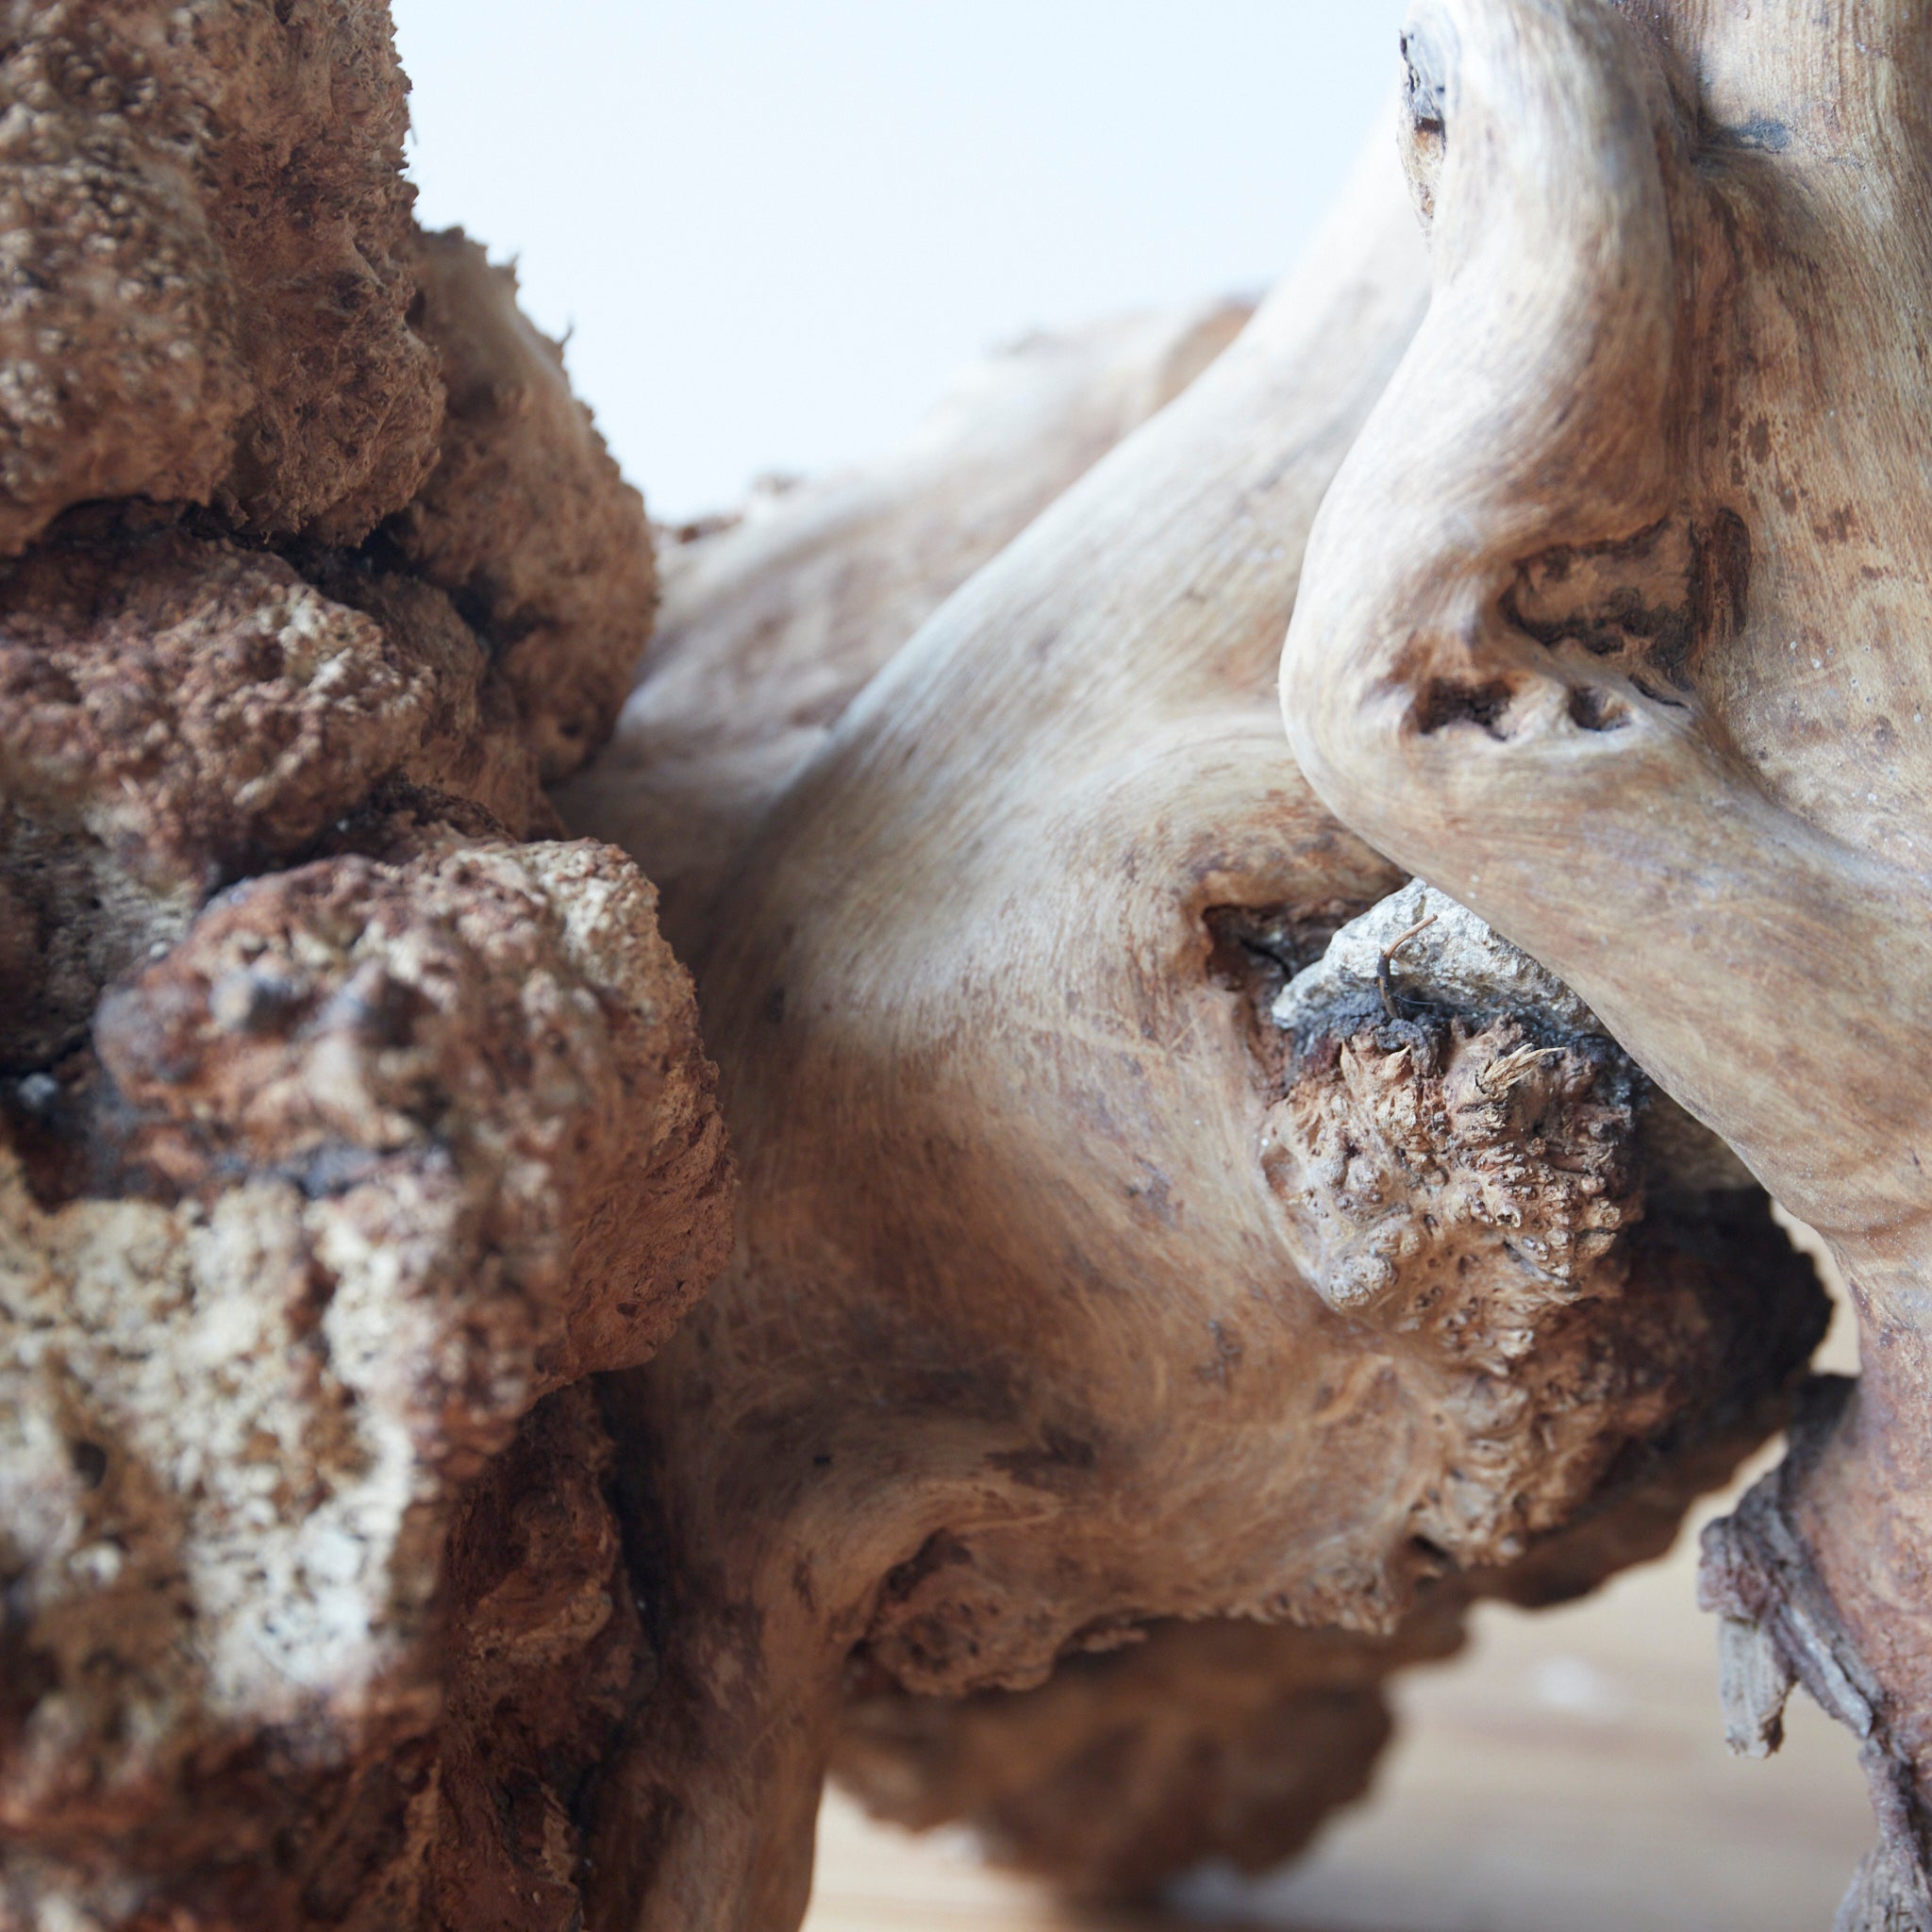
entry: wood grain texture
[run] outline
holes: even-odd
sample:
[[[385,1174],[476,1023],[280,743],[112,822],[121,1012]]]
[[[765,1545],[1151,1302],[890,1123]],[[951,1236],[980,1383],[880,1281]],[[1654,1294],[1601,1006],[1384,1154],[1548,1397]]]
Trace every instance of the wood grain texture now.
[[[850,701],[945,599],[1123,438],[1188,386],[1244,326],[1253,303],[1225,299],[1135,315],[1077,331],[1031,335],[965,369],[907,444],[841,473],[755,491],[742,510],[718,524],[660,531],[661,604],[652,641],[619,723],[616,745],[557,797],[564,816],[625,845],[658,888],[663,929],[682,957],[696,953],[720,912],[718,891],[767,809],[824,742]]]
[[[1388,150],[1303,266],[1188,391],[1104,458],[938,609],[854,699],[731,862],[693,964],[744,1180],[732,1268],[658,1363],[625,1385],[616,1426],[634,1449],[631,1539],[660,1591],[664,1674],[599,1799],[597,1924],[669,1932],[775,1932],[805,1908],[818,1790],[847,1704],[908,1699],[892,1773],[921,1816],[970,1816],[1082,1890],[1123,1891],[1208,1850],[1266,1862],[1264,1790],[1312,1765],[1303,1802],[1273,1809],[1276,1855],[1358,1782],[1367,1727],[1324,1735],[1291,1688],[1308,1630],[1387,1646],[1372,1681],[1416,1650],[1418,1623],[1479,1593],[1541,1601],[1574,1592],[1668,1541],[1681,1508],[1759,1439],[1813,1341],[1814,1289],[1755,1191],[1656,1180],[1650,1088],[1566,992],[1533,969],[1439,979],[1434,941],[1415,946],[1406,1009],[1356,978],[1305,1027],[1272,1017],[1279,983],[1407,882],[1318,806],[1285,751],[1271,688],[1309,520],[1418,324],[1426,270]],[[1213,1649],[1215,1619],[1290,1627],[1255,1681],[1255,1707],[1294,1707],[1272,1756],[1253,1749]],[[1146,1679],[1198,1642],[1185,1722],[1161,1725]],[[981,1724],[997,1724],[1028,1775],[1003,1781]],[[1091,1672],[1119,1689],[1116,1710],[1070,1693]],[[1078,1804],[1113,1806],[1110,1834],[1081,1831]],[[1381,1187],[1407,1161],[1417,1187]]]
[[[1882,1845],[1846,1902],[1845,1931],[1932,1924],[1932,1465],[1925,1420],[1932,1411],[1932,1115],[1916,1038],[1932,992],[1932,726],[1924,327],[1932,267],[1924,242],[1932,53],[1922,8],[1900,1],[1607,6],[1590,0],[1428,0],[1410,18],[1407,154],[1433,255],[1430,310],[1318,518],[1284,662],[1284,712],[1301,769],[1346,824],[1478,911],[1578,989],[1639,1061],[1828,1240],[1854,1287],[1866,1344],[1860,1383],[1820,1391],[1784,1469],[1712,1542],[1706,1591],[1771,1669],[1811,1685],[1866,1741]]]

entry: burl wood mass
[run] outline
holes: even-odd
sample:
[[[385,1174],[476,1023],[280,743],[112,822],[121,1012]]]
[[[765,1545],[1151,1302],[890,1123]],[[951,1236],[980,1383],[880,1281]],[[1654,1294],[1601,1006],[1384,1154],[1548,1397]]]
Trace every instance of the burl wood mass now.
[[[1905,0],[1424,0],[1402,38],[1400,113],[1307,258],[1272,295],[1030,340],[972,370],[905,448],[688,530],[656,530],[478,243],[417,229],[400,170],[407,92],[380,0],[10,0],[0,54],[0,1928],[139,1932],[499,1927],[527,1932],[792,1932],[827,1774],[905,1823],[968,1822],[995,1852],[1090,1898],[1143,1895],[1208,1855],[1265,1869],[1369,1783],[1393,1671],[1452,1651],[1474,1601],[1556,1602],[1666,1546],[1689,1504],[1788,1424],[1788,1459],[1707,1542],[1732,1740],[1761,1753],[1798,1682],[1859,1737],[1877,1824],[1841,1932],[1932,1932],[1932,1129],[1913,1017],[1932,995],[1931,20]],[[1770,1198],[1824,1234],[1858,1304],[1862,1378],[1807,1378],[1827,1305]]]

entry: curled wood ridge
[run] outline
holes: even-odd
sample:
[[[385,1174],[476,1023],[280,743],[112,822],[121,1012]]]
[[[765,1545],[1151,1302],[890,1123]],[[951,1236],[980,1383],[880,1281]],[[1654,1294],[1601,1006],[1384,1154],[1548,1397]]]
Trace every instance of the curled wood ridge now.
[[[1787,1466],[1710,1544],[1706,1591],[1789,1682],[1800,1676],[1865,1736],[1882,1840],[1843,1909],[1845,1927],[1931,1924],[1923,1763],[1932,1694],[1924,1597],[1928,1104],[1908,1039],[1925,998],[1928,822],[1926,495],[1922,462],[1927,45],[1907,6],[1641,7],[1449,0],[1411,18],[1408,153],[1431,242],[1430,310],[1318,518],[1284,662],[1284,713],[1301,768],[1344,822],[1469,905],[1573,984],[1641,1065],[1832,1244],[1857,1303],[1863,1371],[1856,1389],[1819,1403]],[[1762,1741],[1772,1714],[1743,1708],[1737,1734]]]

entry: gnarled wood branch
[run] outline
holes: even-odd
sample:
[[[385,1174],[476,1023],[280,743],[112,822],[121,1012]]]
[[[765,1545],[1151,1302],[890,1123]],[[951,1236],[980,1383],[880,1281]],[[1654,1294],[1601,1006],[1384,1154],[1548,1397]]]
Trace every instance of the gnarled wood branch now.
[[[413,233],[398,172],[402,84],[374,0],[288,0],[268,10],[121,0],[19,8],[5,47],[10,179],[33,258],[5,316],[23,406],[0,431],[1,1015],[0,1911],[117,1921],[780,1929],[803,1910],[819,1781],[833,1754],[913,1811],[972,1815],[1082,1890],[1142,1888],[1203,1850],[1276,1856],[1367,1775],[1387,1671],[1448,1643],[1467,1600],[1571,1593],[1669,1537],[1686,1500],[1774,1425],[1823,1321],[1819,1294],[1752,1188],[1628,1057],[1701,1032],[1641,1037],[1605,974],[1605,1019],[1470,910],[1337,824],[1288,758],[1269,691],[1315,508],[1391,380],[1452,341],[1406,208],[1374,179],[1224,356],[1227,311],[1139,325],[1062,381],[1047,359],[897,465],[691,553],[689,622],[649,668],[626,747],[572,803],[672,858],[746,1175],[729,1277],[645,1367],[722,1261],[731,1178],[689,986],[654,928],[651,889],[610,845],[559,841],[541,785],[570,777],[606,731],[652,594],[641,510],[479,249]],[[1443,289],[1475,224],[1453,143],[1460,74],[1557,75],[1547,141],[1589,137],[1583,220],[1537,226],[1530,172],[1477,171],[1552,263],[1554,308],[1507,311],[1513,379],[1615,380],[1630,407],[1607,458],[1562,468],[1577,418],[1528,410],[1508,515],[1562,528],[1499,585],[1527,664],[1633,654],[1628,690],[1560,700],[1577,728],[1657,751],[1646,719],[1745,635],[1760,580],[1745,510],[1672,491],[1711,297],[1698,253],[1750,165],[1699,171],[1688,85],[1608,13],[1520,0],[1415,38],[1413,179],[1437,222]],[[1857,1489],[1841,1422],[1714,1557],[1748,1736],[1766,1739],[1810,1614],[1893,1765],[1914,1707],[1869,1654],[1807,1511]],[[1298,631],[1356,667],[1291,719],[1334,786],[1378,639],[1327,575]],[[1425,657],[1412,735],[1450,746],[1540,689]],[[1682,724],[1657,758],[1687,810],[1727,799],[1743,754]],[[1403,519],[1455,502],[1468,447],[1418,422],[1436,484],[1390,495]],[[1848,831],[1837,822],[1778,848],[1817,918]],[[1603,263],[1634,264],[1589,356],[1564,348]],[[1125,1718],[1135,1745],[1103,1773],[1117,1834],[1080,1827],[1098,1748]],[[1329,574],[1363,505],[1357,452],[1323,521]],[[1897,1161],[1826,1227],[1891,1227]],[[1765,1119],[1684,1090],[1771,1174]],[[1428,543],[1390,581],[1432,624]],[[1177,1805],[1175,1766],[1208,1749],[1220,1777]],[[1772,791],[1737,819],[1754,840],[1793,813]],[[1891,1855],[1865,1893],[1897,1902],[1911,1873]],[[1612,787],[1602,836],[1632,836]]]
[[[1832,1244],[1858,1304],[1863,1371],[1855,1392],[1821,1411],[1782,1475],[1713,1542],[1708,1591],[1737,1623],[1758,1621],[1787,1676],[1865,1688],[1824,1699],[1866,1734],[1884,1841],[1842,1923],[1932,1924],[1923,1755],[1932,1710],[1932,1639],[1922,1584],[1931,1536],[1924,1421],[1932,1396],[1925,1292],[1932,1127],[1909,1033],[1932,991],[1927,961],[1927,502],[1923,471],[1925,124],[1932,63],[1917,11],[1904,5],[1613,8],[1583,0],[1431,0],[1411,17],[1409,155],[1431,240],[1430,312],[1318,518],[1283,669],[1290,738],[1315,788],[1356,830],[1479,911],[1580,991],[1639,1060]]]
[[[735,1262],[664,1354],[625,1387],[621,1433],[649,1449],[632,1469],[631,1532],[666,1591],[664,1678],[604,1796],[595,1844],[606,1925],[783,1926],[804,1908],[817,1790],[851,1672],[865,1687],[866,1774],[1007,1826],[1088,1888],[1146,1884],[1163,1869],[1150,1832],[1141,1861],[1070,1831],[1051,1760],[1078,1758],[1084,1717],[1073,1690],[1031,1693],[1064,1657],[1114,1650],[1154,1622],[1171,1632],[1096,1667],[1127,1709],[1155,1699],[1170,1656],[1214,1678],[1216,1637],[1172,1630],[1172,1621],[1237,1617],[1305,1627],[1256,1644],[1257,1683],[1308,1684],[1309,1627],[1360,1635],[1331,1690],[1388,1668],[1457,1591],[1578,1589],[1663,1536],[1688,1496],[1763,1428],[1818,1331],[1816,1292],[1753,1192],[1652,1187],[1649,1087],[1571,994],[1446,904],[1439,941],[1376,972],[1415,889],[1320,809],[1282,748],[1269,688],[1314,507],[1415,329],[1424,272],[1391,165],[1222,358],[956,593],[857,698],[738,859],[700,962],[701,1000],[745,1171]],[[1051,1735],[1024,1792],[986,1781],[972,1739],[1009,1722],[1016,1754]],[[1170,1852],[1257,1848],[1193,1814]],[[1269,1824],[1286,1852],[1311,1817],[1291,1807]],[[1143,1821],[1148,1800],[1123,1781],[1108,1798]],[[1289,1025],[1269,1008],[1306,967]]]
[[[717,891],[766,810],[824,743],[853,697],[946,598],[1123,437],[1186,387],[1246,323],[1253,306],[1233,300],[1137,316],[1074,334],[1033,335],[965,371],[906,447],[842,474],[756,492],[745,510],[718,526],[662,533],[662,601],[653,641],[608,753],[558,796],[564,816],[625,845],[659,889],[665,932],[683,956],[696,952],[721,912]]]

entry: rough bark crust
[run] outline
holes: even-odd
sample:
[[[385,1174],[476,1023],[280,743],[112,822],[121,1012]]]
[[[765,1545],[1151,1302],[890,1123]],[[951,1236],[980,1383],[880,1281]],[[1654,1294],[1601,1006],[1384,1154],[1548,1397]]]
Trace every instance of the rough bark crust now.
[[[1720,1149],[1698,1179],[1657,1186],[1652,1149],[1685,1126],[1571,993],[1481,931],[1488,1005],[1421,947],[1412,990],[1350,980],[1354,919],[1406,920],[1416,889],[1321,809],[1281,747],[1269,691],[1308,520],[1417,325],[1426,276],[1399,192],[1370,188],[1233,347],[951,597],[851,704],[731,862],[728,900],[699,939],[701,994],[744,1169],[733,1265],[662,1355],[622,1386],[630,1535],[665,1591],[663,1678],[604,1790],[592,1850],[607,1884],[593,1924],[689,1929],[785,1926],[804,1908],[816,1796],[847,1683],[863,1691],[845,1761],[908,1814],[973,1816],[1090,1890],[1139,1889],[1204,1849],[1288,1851],[1367,1757],[1366,1679],[1457,1591],[1560,1595],[1665,1540],[1686,1501],[1772,1424],[1824,1316],[1815,1285]],[[1248,1657],[1291,1746],[1318,1655],[1335,1658],[1351,1738],[1327,1789],[1281,1759],[1208,1715],[1243,1642],[1225,1618],[1355,1634]],[[1198,1669],[1202,1728],[1149,1716],[1104,1792],[1124,1835],[1093,1833],[1104,1740]],[[1196,1748],[1219,1755],[1224,1782],[1188,1816],[1168,1771]],[[1321,1025],[1277,1024],[1272,1006],[1307,968],[1325,975]],[[1386,1239],[1392,1270],[1357,1292],[1334,1257],[1375,1257]],[[1091,1671],[1106,1696],[1056,1688],[1056,1665],[1108,1652]]]
[[[561,841],[540,784],[573,769],[608,730],[651,618],[649,533],[547,344],[515,312],[511,279],[460,236],[416,235],[399,170],[405,89],[379,4],[162,7],[125,2],[8,9],[0,180],[13,229],[0,314],[8,371],[0,419],[0,1924],[189,1926],[470,1924],[566,1928],[582,1915],[581,1822],[595,1775],[654,1670],[614,1509],[615,1451],[588,1375],[648,1357],[728,1251],[731,1174],[689,979],[657,932],[653,889],[613,847]]]
[[[10,240],[0,314],[7,375],[0,474],[0,553],[16,554],[73,504],[109,497],[217,504],[239,531],[355,542],[420,487],[435,463],[441,403],[432,349],[408,328],[410,193],[400,173],[408,108],[386,8],[358,0],[295,0],[272,8],[203,0],[165,8],[146,0],[9,0],[0,87],[8,106],[0,166]]]
[[[1928,582],[1924,471],[1926,152],[1932,62],[1919,9],[1902,3],[1606,6],[1591,0],[1430,0],[1410,18],[1407,153],[1433,258],[1430,311],[1318,518],[1284,661],[1284,710],[1301,767],[1344,822],[1481,914],[1576,987],[1635,1058],[1832,1245],[1859,1309],[1862,1373],[1856,1389],[1818,1410],[1787,1467],[1712,1543],[1709,1597],[1729,1618],[1739,1738],[1769,1743],[1768,1685],[1798,1676],[1864,1736],[1882,1836],[1840,1918],[1847,1928],[1930,1924],[1932,1646],[1924,1580],[1932,1547],[1924,1421],[1932,1396],[1924,1297],[1932,1127],[1908,1026],[1926,1002]]]
[[[446,403],[436,464],[422,487],[383,529],[410,572],[445,591],[489,650],[530,738],[546,785],[567,777],[605,741],[635,674],[656,595],[653,554],[637,492],[625,485],[583,407],[571,393],[559,348],[532,327],[517,308],[512,271],[490,265],[482,246],[454,232],[415,237],[412,258],[418,291],[411,322],[437,349]]]

